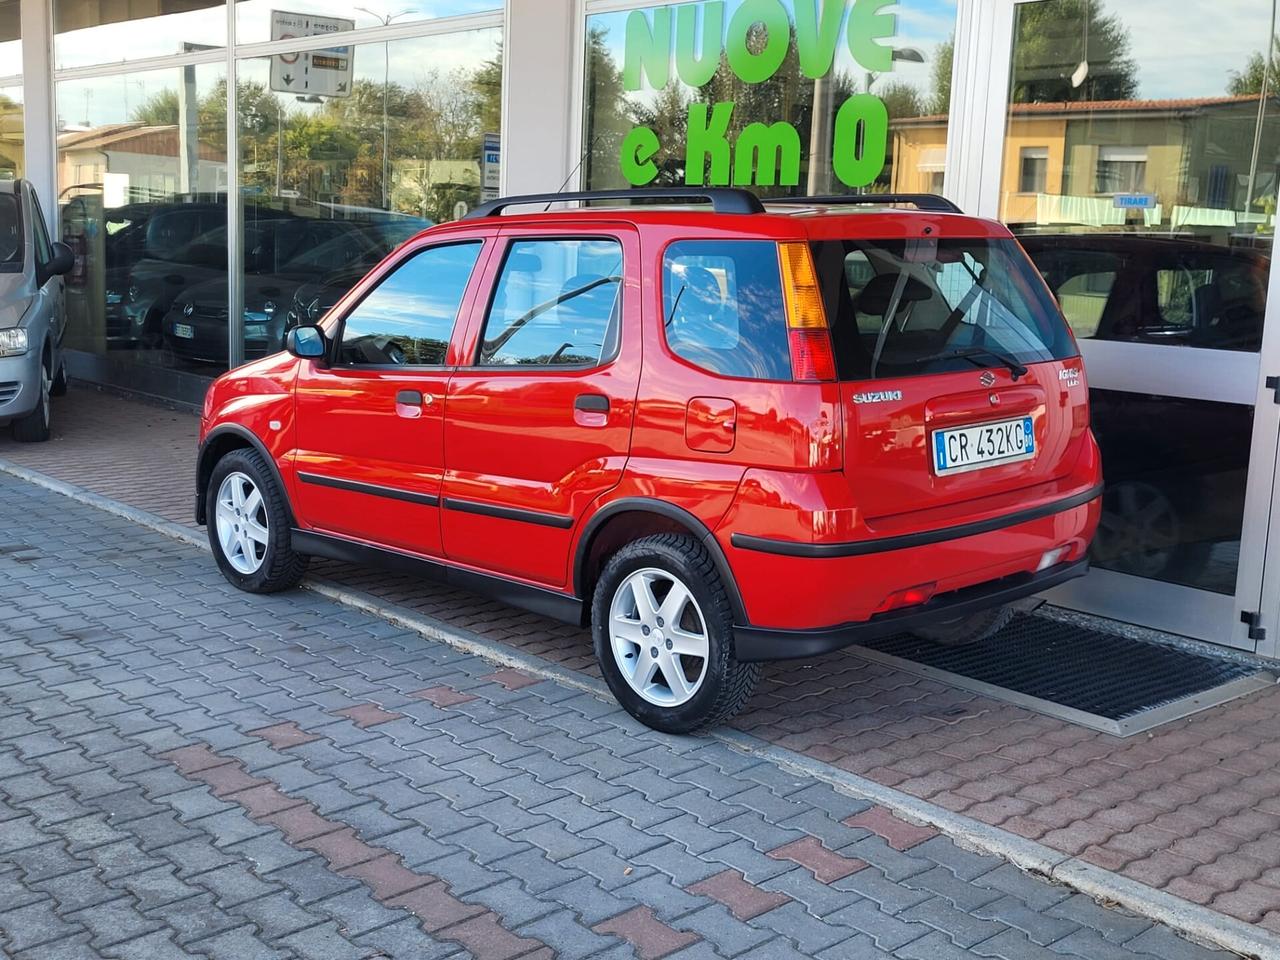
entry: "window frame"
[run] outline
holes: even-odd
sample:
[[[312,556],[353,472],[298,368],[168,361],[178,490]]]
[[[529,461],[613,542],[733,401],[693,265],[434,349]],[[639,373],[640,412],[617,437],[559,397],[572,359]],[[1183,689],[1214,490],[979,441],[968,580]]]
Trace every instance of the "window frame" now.
[[[499,238],[501,249],[494,252],[495,265],[488,280],[488,287],[483,296],[483,308],[478,310],[478,318],[474,328],[474,343],[470,345],[470,355],[456,369],[476,372],[518,375],[529,371],[582,373],[601,370],[615,363],[621,354],[623,333],[625,321],[628,257],[626,241],[620,233],[610,231],[592,232],[588,230],[575,230],[568,233],[511,232],[502,234]],[[600,241],[609,240],[617,244],[622,257],[615,328],[612,332],[613,350],[593,364],[482,364],[480,358],[485,340],[485,333],[504,269],[516,244],[522,242]],[[611,332],[606,328],[606,343]]]
[[[1048,180],[1049,146],[1022,146],[1019,151],[1018,184],[1017,195],[1030,196],[1042,193],[1047,193]],[[1040,171],[1041,176],[1035,179],[1040,183],[1039,189],[1031,190],[1025,190],[1026,164],[1028,160],[1040,161],[1044,163]]]
[[[410,247],[385,269],[366,276],[348,291],[335,307],[333,313],[337,315],[332,327],[326,330],[322,320],[320,324],[329,341],[324,363],[332,370],[353,373],[364,372],[411,371],[436,372],[458,368],[458,364],[358,364],[344,363],[339,360],[342,341],[349,317],[387,280],[413,259],[431,251],[451,246],[478,244],[480,248],[455,314],[446,349],[446,362],[450,348],[456,344],[460,333],[465,331],[474,298],[470,297],[486,266],[488,253],[493,236],[488,234],[447,238]],[[345,302],[349,296],[353,298],[350,303]]]
[[[795,380],[791,372],[790,336],[786,318],[782,321],[787,347],[787,376],[780,378],[741,377],[723,373],[702,366],[676,352],[668,341],[666,321],[666,284],[667,264],[670,248],[677,244],[695,242],[722,244],[749,242],[773,244],[779,280],[779,289],[785,309],[785,293],[783,285],[780,244],[786,241],[782,238],[763,236],[742,236],[729,238],[705,236],[683,236],[673,238],[663,245],[659,253],[657,286],[658,290],[658,308],[659,344],[669,358],[702,375],[711,376],[729,383],[794,384]],[[811,241],[803,240],[806,245]]]

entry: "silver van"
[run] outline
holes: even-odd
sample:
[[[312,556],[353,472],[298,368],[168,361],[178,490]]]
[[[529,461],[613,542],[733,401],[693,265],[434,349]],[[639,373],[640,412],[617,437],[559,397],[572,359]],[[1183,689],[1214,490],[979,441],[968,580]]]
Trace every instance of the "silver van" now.
[[[27,180],[0,181],[0,424],[11,423],[14,439],[24,442],[47,441],[51,431],[51,396],[66,391],[66,375],[61,349],[66,323],[62,276],[73,267],[74,255],[66,244],[52,241],[34,190]]]

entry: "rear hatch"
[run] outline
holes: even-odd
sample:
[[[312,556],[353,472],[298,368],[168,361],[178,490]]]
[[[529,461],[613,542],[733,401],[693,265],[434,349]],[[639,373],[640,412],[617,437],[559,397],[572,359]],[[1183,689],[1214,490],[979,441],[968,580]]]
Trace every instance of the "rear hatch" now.
[[[1077,348],[1064,320],[1029,260],[1013,238],[921,238],[916,239],[822,240],[813,244],[814,259],[831,328],[845,421],[844,470],[868,527],[903,514],[1006,494],[1066,477],[1075,461],[1088,417]],[[955,520],[963,517],[963,509],[946,512]],[[894,523],[879,524],[887,534]]]

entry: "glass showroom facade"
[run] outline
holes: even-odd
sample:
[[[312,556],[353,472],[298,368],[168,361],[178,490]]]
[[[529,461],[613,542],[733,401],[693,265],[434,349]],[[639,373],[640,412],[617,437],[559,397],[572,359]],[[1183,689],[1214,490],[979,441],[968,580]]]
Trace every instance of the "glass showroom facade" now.
[[[672,185],[740,185],[765,196],[934,191],[1015,231],[1059,300],[1086,357],[1109,487],[1091,576],[1054,594],[1058,603],[1277,657],[1280,631],[1280,511],[1275,511],[1280,392],[1266,382],[1280,371],[1280,321],[1271,321],[1272,242],[1280,184],[1280,74],[1276,61],[1276,0],[1190,0],[1171,17],[1163,0],[725,0],[676,4],[623,0],[480,0],[350,8],[330,0],[155,1],[0,0],[0,177],[26,176],[51,197],[60,235],[78,254],[68,289],[73,375],[194,403],[216,372],[278,349],[287,326],[315,317],[401,240],[501,192]]]

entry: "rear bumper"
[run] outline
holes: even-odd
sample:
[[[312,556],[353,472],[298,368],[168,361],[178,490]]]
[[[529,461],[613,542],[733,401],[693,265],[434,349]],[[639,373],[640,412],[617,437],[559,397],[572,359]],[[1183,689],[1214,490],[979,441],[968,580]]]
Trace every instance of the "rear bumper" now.
[[[865,621],[812,630],[785,630],[740,626],[734,627],[736,655],[740,661],[748,662],[808,658],[822,655],[856,644],[1002,605],[1030,596],[1086,574],[1089,564],[1086,558],[1057,565],[1037,573],[1023,573],[968,587],[935,597],[926,604],[876,615]]]

